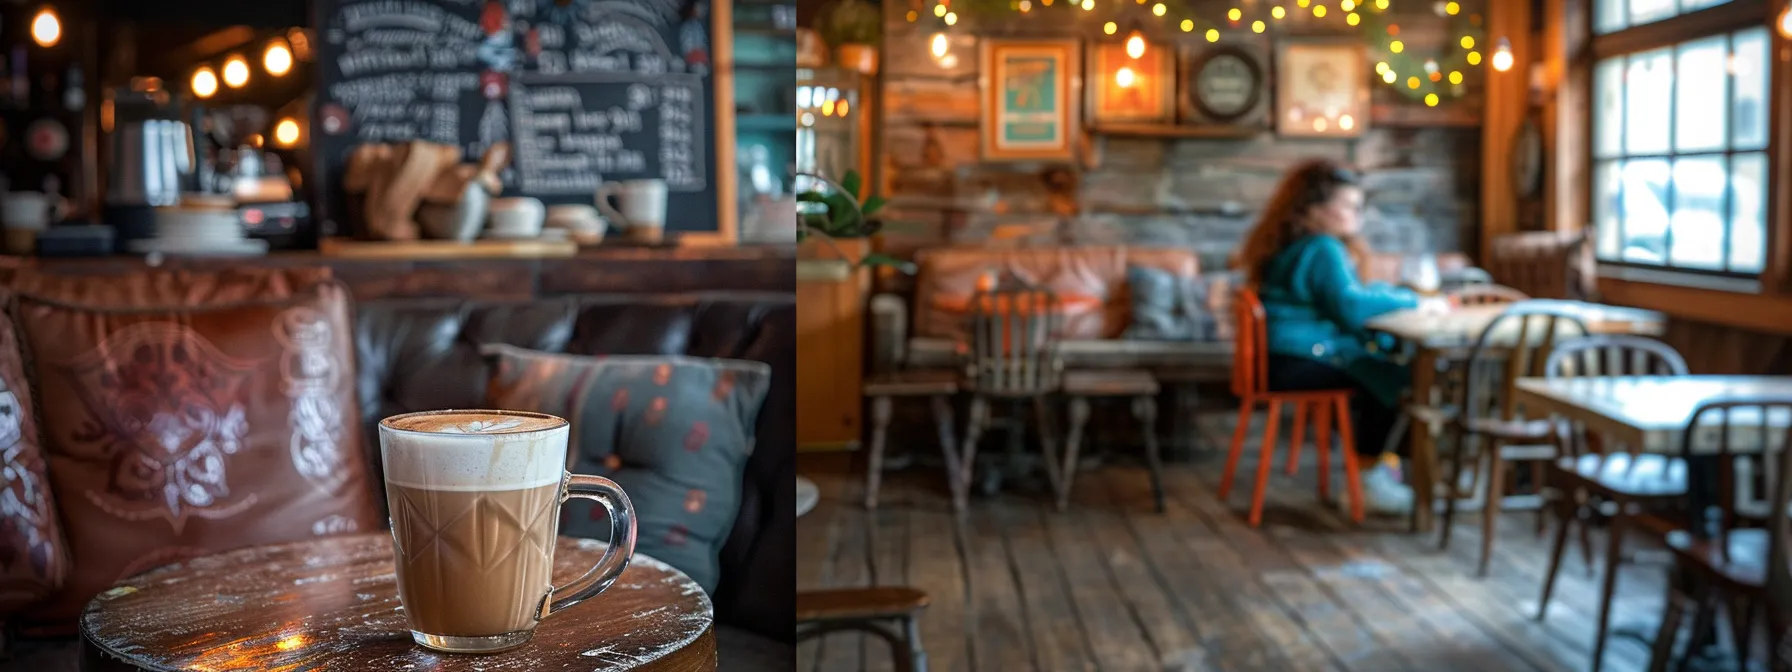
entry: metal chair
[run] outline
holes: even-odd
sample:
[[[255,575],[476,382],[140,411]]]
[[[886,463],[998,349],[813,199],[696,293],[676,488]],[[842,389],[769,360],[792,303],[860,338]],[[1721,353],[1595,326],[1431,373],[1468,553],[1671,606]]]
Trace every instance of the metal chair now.
[[[1686,495],[1686,460],[1662,455],[1633,456],[1625,452],[1607,451],[1597,435],[1590,436],[1581,428],[1568,428],[1560,457],[1547,465],[1543,487],[1554,496],[1544,511],[1553,511],[1558,523],[1537,613],[1539,622],[1546,617],[1570,529],[1578,525],[1583,556],[1590,570],[1592,563],[1590,531],[1594,517],[1607,517],[1608,543],[1592,657],[1592,670],[1601,668],[1618,570],[1624,561],[1623,541],[1634,516],[1674,508]],[[1631,335],[1600,335],[1564,342],[1545,360],[1544,375],[1549,378],[1596,376],[1681,376],[1689,373],[1683,357],[1669,345],[1653,339]]]
[[[927,672],[927,657],[920,638],[919,617],[929,604],[929,596],[920,590],[900,586],[807,591],[798,592],[796,596],[796,641],[801,641],[838,632],[858,631],[883,639],[890,647],[895,672]]]
[[[990,421],[991,400],[1009,400],[1014,410],[1015,430],[1009,437],[1010,468],[1020,461],[1026,426],[1020,421],[1026,402],[1031,401],[1052,493],[1063,491],[1063,480],[1056,457],[1056,435],[1051,426],[1049,397],[1059,390],[1064,365],[1056,348],[1063,315],[1061,306],[1055,294],[1009,277],[973,295],[969,308],[971,333],[970,358],[962,390],[970,395],[967,425],[962,445],[960,475],[967,490],[972,479],[978,441]]]

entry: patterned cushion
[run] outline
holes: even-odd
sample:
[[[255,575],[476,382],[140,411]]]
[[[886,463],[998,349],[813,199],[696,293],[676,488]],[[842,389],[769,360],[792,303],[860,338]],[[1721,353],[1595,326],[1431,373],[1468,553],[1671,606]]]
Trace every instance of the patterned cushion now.
[[[624,488],[637,512],[638,550],[679,568],[708,590],[713,590],[719,577],[718,557],[740,506],[742,472],[753,447],[753,428],[770,383],[770,366],[757,362],[666,356],[582,356],[541,353],[503,345],[489,345],[482,350],[495,361],[487,400],[493,407],[549,413],[569,419],[576,447],[569,454],[569,470],[611,478]],[[576,501],[568,505],[561,531],[571,535],[607,539],[610,526],[603,509],[589,502]]]
[[[1130,323],[1124,334],[1125,339],[1141,340],[1194,341],[1212,339],[1214,327],[1211,317],[1205,310],[1206,289],[1200,276],[1188,277],[1149,267],[1129,266],[1127,270],[1127,283],[1131,299]]]
[[[0,469],[0,615],[12,613],[60,589],[69,562],[46,472],[40,437],[16,331],[11,322],[0,318],[0,459],[4,459]]]
[[[285,296],[253,298],[270,284],[219,284],[206,281],[192,287],[235,288],[209,295],[171,291],[164,302],[132,307],[74,303],[62,292],[19,296],[14,314],[33,372],[49,474],[73,566],[63,588],[49,601],[27,611],[50,629],[71,622],[91,597],[121,579],[164,564],[232,548],[379,528],[382,522],[355,426],[354,373],[346,288],[329,281],[275,288]],[[102,279],[127,286],[157,287],[124,279]]]

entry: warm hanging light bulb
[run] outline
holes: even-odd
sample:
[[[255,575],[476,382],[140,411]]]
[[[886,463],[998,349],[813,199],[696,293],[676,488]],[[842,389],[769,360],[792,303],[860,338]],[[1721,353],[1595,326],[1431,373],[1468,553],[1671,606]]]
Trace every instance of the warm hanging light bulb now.
[[[1792,5],[1788,5],[1788,7],[1782,11],[1778,18],[1777,23],[1778,30],[1782,36],[1792,41]]]
[[[1103,33],[1109,35],[1114,35],[1117,31],[1117,23],[1110,21],[1103,24]]]
[[[295,119],[285,118],[279,121],[274,130],[274,138],[279,145],[285,147],[290,147],[298,142],[300,134],[300,128]]]
[[[1135,82],[1136,75],[1130,67],[1122,67],[1115,73],[1115,84],[1121,88],[1130,88]]]
[[[1276,6],[1271,9],[1271,17],[1278,20],[1285,18],[1286,13],[1285,9],[1281,6]]]
[[[1427,73],[1436,73],[1438,70],[1438,63],[1433,59],[1427,59],[1423,65],[1424,69]]]
[[[293,55],[290,49],[283,40],[276,39],[266,49],[263,59],[264,68],[271,74],[275,76],[281,76],[292,70],[293,60]]]
[[[1192,32],[1194,25],[1193,21],[1190,19],[1183,19],[1180,23],[1180,29],[1184,32]]]
[[[930,40],[930,51],[934,58],[942,58],[949,52],[949,42],[947,36],[943,33],[935,33]]]
[[[248,82],[250,74],[249,67],[245,59],[241,55],[229,57],[222,70],[222,77],[225,84],[232,88],[240,88]]]
[[[1229,20],[1236,22],[1242,19],[1242,10],[1236,7],[1229,9],[1227,16]]]
[[[1426,95],[1424,101],[1427,106],[1435,107],[1439,102],[1439,97],[1434,92]]]
[[[1152,8],[1152,13],[1156,16],[1162,17],[1167,13],[1167,6],[1161,3],[1155,3]]]
[[[1266,27],[1265,23],[1261,20],[1257,20],[1252,22],[1251,28],[1254,33],[1262,33],[1265,31]]]
[[[33,40],[41,47],[49,48],[59,43],[62,31],[59,18],[53,9],[46,6],[38,11],[31,23],[30,30]]]
[[[1382,75],[1383,81],[1389,84],[1393,84],[1398,78],[1397,74],[1394,70],[1390,69],[1383,72]]]
[[[209,98],[216,93],[218,86],[218,80],[216,75],[210,67],[202,67],[194,72],[191,81],[191,87],[194,94],[199,98],[204,99]]]
[[[1218,30],[1211,28],[1205,32],[1205,37],[1208,42],[1213,43],[1217,42],[1221,36]]]
[[[1514,57],[1511,51],[1509,40],[1505,38],[1501,38],[1499,45],[1496,51],[1492,56],[1491,63],[1495,70],[1502,72],[1510,70],[1514,63]]]
[[[955,12],[948,12],[943,18],[944,22],[949,26],[955,25],[957,21],[957,16]]]
[[[1145,54],[1147,46],[1145,41],[1139,31],[1135,30],[1130,34],[1125,44],[1125,49],[1126,53],[1130,58],[1139,59]]]

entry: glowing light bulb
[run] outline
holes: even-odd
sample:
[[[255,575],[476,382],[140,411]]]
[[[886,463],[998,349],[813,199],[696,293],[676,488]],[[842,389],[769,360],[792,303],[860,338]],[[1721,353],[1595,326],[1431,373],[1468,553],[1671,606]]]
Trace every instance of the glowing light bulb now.
[[[1510,49],[1510,45],[1508,39],[1502,38],[1496,51],[1492,57],[1492,65],[1495,70],[1502,72],[1508,71],[1514,65],[1514,57]]]
[[[914,10],[909,10],[906,15],[907,21],[911,23],[918,21],[918,12]]]
[[[1473,37],[1464,35],[1461,39],[1460,43],[1463,49],[1471,49],[1475,46],[1475,41]]]
[[[1467,62],[1471,65],[1479,65],[1483,58],[1479,52],[1470,52],[1466,57]]]
[[[1315,131],[1322,132],[1328,131],[1329,121],[1323,117],[1316,117],[1313,121],[1313,127]]]
[[[1352,12],[1346,15],[1346,23],[1351,26],[1355,26],[1359,24],[1361,19],[1358,13]]]
[[[241,55],[229,57],[222,70],[222,77],[225,84],[232,88],[240,88],[248,82],[250,75],[249,65]]]
[[[30,32],[33,39],[40,47],[52,47],[58,43],[62,32],[60,21],[54,10],[48,7],[44,7],[38,11],[34,17],[30,26]]]
[[[1432,94],[1427,94],[1424,100],[1427,106],[1434,107],[1439,103],[1439,99],[1436,93],[1430,93]]]
[[[1445,4],[1445,13],[1452,16],[1457,15],[1460,11],[1460,5],[1456,2],[1452,1]]]
[[[1327,12],[1327,8],[1323,5],[1315,5],[1312,9],[1314,17],[1321,18],[1326,16]]]
[[[216,93],[219,84],[216,74],[208,67],[202,67],[194,72],[191,81],[191,87],[194,94],[201,99],[209,98]]]
[[[935,33],[930,40],[930,51],[936,59],[944,57],[949,52],[949,41],[947,37],[944,33]]]
[[[1145,54],[1147,46],[1145,41],[1140,33],[1134,31],[1129,37],[1125,44],[1125,50],[1128,56],[1134,59],[1140,58]]]
[[[1438,65],[1436,61],[1432,59],[1427,59],[1423,65],[1424,69],[1427,73],[1436,73],[1438,70]]]
[[[1787,39],[1792,40],[1792,6],[1788,6],[1785,10],[1782,11],[1776,23],[1780,34]]]
[[[1453,71],[1449,73],[1448,77],[1451,83],[1458,85],[1462,83],[1464,78],[1460,71]]]
[[[1375,5],[1378,10],[1384,10],[1388,9],[1389,5],[1389,0],[1376,0]]]
[[[944,22],[949,26],[955,25],[957,21],[957,15],[953,12],[948,12],[943,18]]]
[[[1135,82],[1135,72],[1129,67],[1122,67],[1115,73],[1115,82],[1118,87],[1125,88],[1130,88]]]
[[[1251,28],[1254,33],[1262,33],[1265,31],[1266,27],[1265,23],[1261,20],[1253,21]]]
[[[1375,70],[1376,74],[1384,74],[1391,69],[1388,63],[1384,61],[1376,63]]]
[[[298,141],[300,134],[300,128],[297,122],[291,118],[286,118],[279,121],[274,130],[274,138],[279,145],[288,147],[292,146]]]
[[[947,12],[947,8],[943,5],[935,5],[933,10],[933,14],[937,17],[943,17]]]
[[[1271,17],[1278,20],[1284,18],[1286,14],[1286,10],[1280,6],[1276,6],[1271,9]]]
[[[1421,84],[1421,81],[1417,76],[1408,77],[1407,84],[1409,88],[1415,90],[1419,88]]]
[[[1235,22],[1241,20],[1242,16],[1242,12],[1241,9],[1234,7],[1227,12],[1228,19]]]
[[[1156,16],[1164,16],[1167,10],[1166,6],[1161,3],[1153,4],[1152,13]]]
[[[1393,53],[1402,53],[1404,49],[1404,45],[1402,41],[1398,40],[1395,40],[1389,43],[1389,50]]]
[[[1105,23],[1103,26],[1103,32],[1108,35],[1114,35],[1117,31],[1117,24],[1111,21]]]
[[[1220,36],[1219,30],[1210,28],[1205,34],[1205,38],[1211,43],[1219,41]]]
[[[293,55],[290,49],[283,41],[276,39],[265,51],[263,59],[264,68],[271,74],[275,76],[282,76],[291,70],[293,65]]]
[[[1032,5],[1031,0],[1021,0],[1018,4],[1018,10],[1022,13],[1026,13],[1030,12]]]
[[[1338,121],[1338,125],[1341,130],[1349,131],[1353,129],[1355,124],[1354,119],[1352,115],[1345,114],[1340,117]]]
[[[1306,8],[1311,4],[1309,0],[1297,0],[1297,5],[1302,8]]]
[[[1390,69],[1382,73],[1383,81],[1389,84],[1393,84],[1398,78],[1397,73],[1391,69]]]
[[[1192,20],[1188,19],[1185,19],[1180,22],[1180,27],[1183,32],[1190,32],[1193,30],[1194,24]]]
[[[1094,6],[1093,0],[1082,0],[1080,6],[1084,11],[1089,11],[1093,10]]]
[[[1342,11],[1350,12],[1356,8],[1356,3],[1352,0],[1342,0],[1339,4]]]

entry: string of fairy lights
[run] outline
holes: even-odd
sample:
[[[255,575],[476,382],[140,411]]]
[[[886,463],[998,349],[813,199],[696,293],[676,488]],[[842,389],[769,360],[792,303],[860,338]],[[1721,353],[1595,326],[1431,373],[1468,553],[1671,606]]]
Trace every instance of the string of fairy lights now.
[[[930,51],[936,60],[953,58],[945,32],[965,20],[1013,20],[1013,13],[1029,16],[1053,12],[1074,12],[1079,20],[1099,21],[1102,35],[1116,37],[1125,31],[1125,53],[1134,60],[1142,58],[1153,42],[1146,36],[1180,33],[1200,36],[1208,42],[1218,42],[1229,33],[1261,35],[1276,30],[1278,25],[1301,21],[1305,30],[1316,22],[1336,21],[1360,31],[1371,47],[1377,78],[1392,90],[1430,106],[1467,94],[1466,78],[1484,63],[1503,73],[1514,65],[1509,42],[1503,37],[1490,44],[1485,33],[1483,16],[1467,11],[1456,1],[1431,2],[1431,10],[1447,21],[1445,42],[1425,51],[1405,41],[1390,0],[1287,0],[1249,3],[1251,7],[1232,6],[1219,21],[1208,21],[1188,6],[1195,0],[918,0],[905,16],[911,24],[927,20],[941,26],[930,41]],[[1116,75],[1125,79],[1132,70],[1124,65]],[[1402,4],[1417,4],[1420,0],[1402,0]]]

